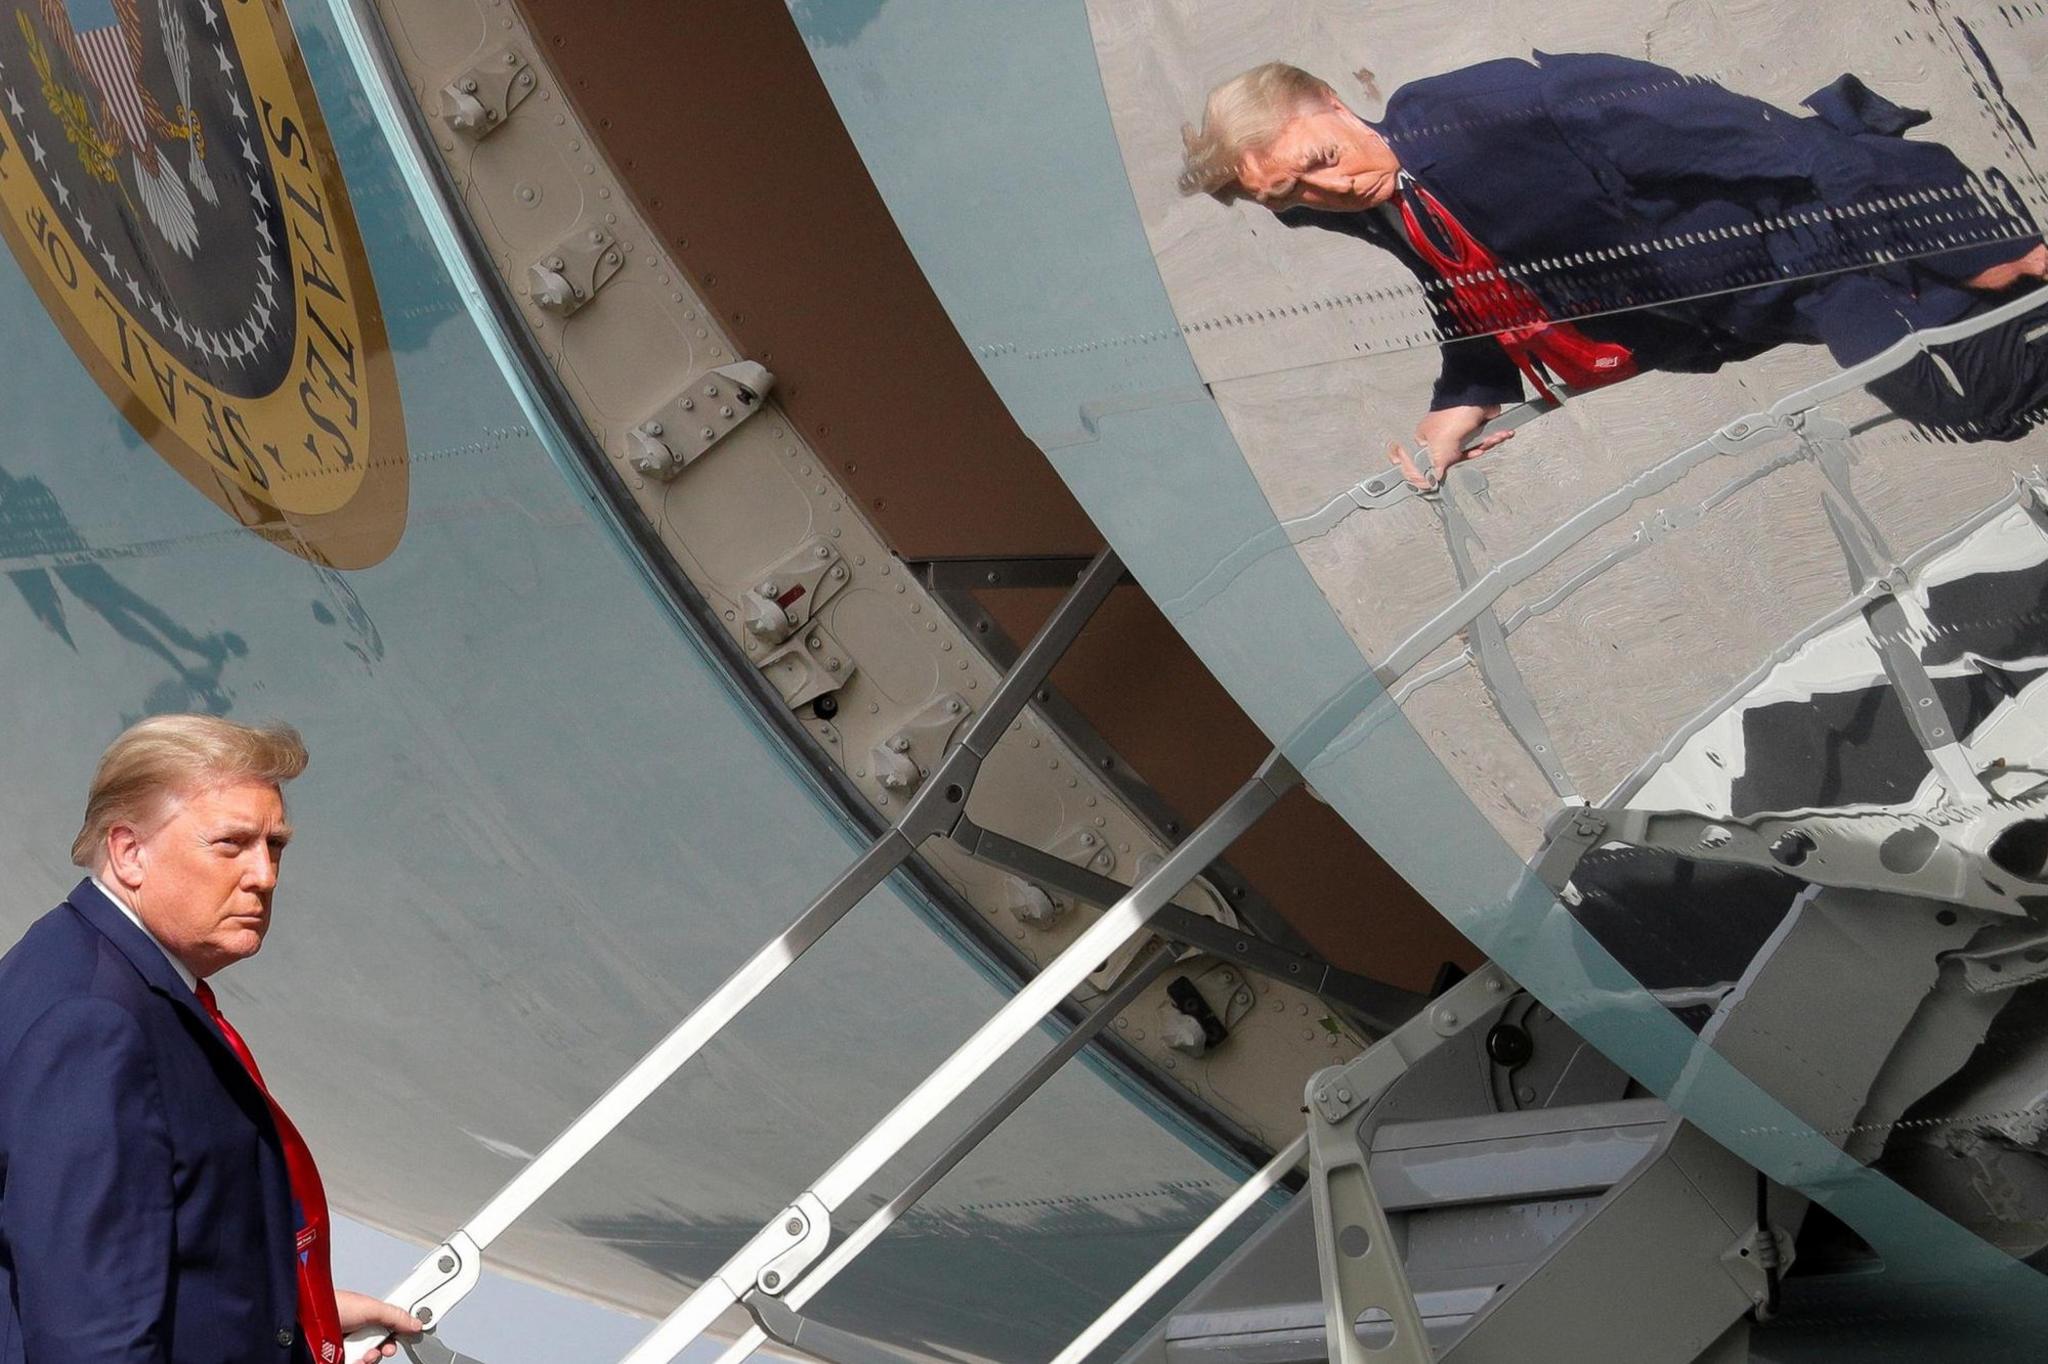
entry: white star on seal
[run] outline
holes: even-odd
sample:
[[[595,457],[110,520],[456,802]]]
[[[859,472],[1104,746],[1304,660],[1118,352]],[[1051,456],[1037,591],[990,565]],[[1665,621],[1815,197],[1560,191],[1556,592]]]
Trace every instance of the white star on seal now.
[[[95,246],[94,230],[89,220],[81,216],[75,216],[82,241],[87,246]]]
[[[52,186],[59,200],[61,206],[68,207],[70,200],[70,192],[59,177],[52,177]]]
[[[261,162],[250,140],[245,135],[240,137],[241,153],[243,158],[249,165],[252,172],[259,170],[261,166]]]
[[[201,9],[204,21],[210,31],[217,31],[217,13],[210,0],[201,0]]]
[[[152,296],[149,307],[152,315],[160,329],[167,324],[166,315],[160,300]]]
[[[36,162],[40,165],[46,164],[46,153],[35,133],[31,131],[28,138],[28,144]]]
[[[251,215],[257,232],[262,239],[267,249],[274,249],[275,241],[266,215],[258,213]]]
[[[260,325],[260,334],[267,334],[271,329],[271,320],[272,310],[270,306],[263,304],[257,304],[254,310],[257,320]]]
[[[248,117],[247,111],[240,102],[238,92],[231,88],[229,94],[231,114],[239,124],[247,125]]]
[[[6,93],[7,100],[11,116],[18,120],[23,116],[24,110],[15,93],[10,87]]]
[[[233,75],[234,68],[223,46],[215,44],[220,69],[223,74]]]
[[[138,280],[131,275],[125,279],[125,287],[139,308],[142,298],[142,291]]]
[[[251,175],[248,181],[250,188],[250,194],[255,203],[263,209],[269,209],[269,201],[259,179]]]
[[[111,249],[103,247],[99,253],[101,259],[106,265],[106,278],[111,282],[117,278],[118,272],[117,265]]]
[[[173,313],[172,324],[174,332],[182,342],[189,344],[190,339],[183,317]]]
[[[274,286],[272,280],[265,278],[259,278],[256,282],[256,288],[263,294],[263,306],[267,307],[274,305]]]

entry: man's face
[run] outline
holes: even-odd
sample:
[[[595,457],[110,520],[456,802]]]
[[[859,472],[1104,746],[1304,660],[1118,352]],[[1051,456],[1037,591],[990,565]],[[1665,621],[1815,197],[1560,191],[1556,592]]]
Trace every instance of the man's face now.
[[[1239,166],[1239,183],[1245,195],[1276,213],[1299,206],[1329,211],[1357,211],[1377,206],[1393,196],[1400,164],[1384,141],[1339,101],[1332,99],[1325,105],[1295,114],[1268,146],[1245,153]]]
[[[128,893],[145,925],[171,953],[202,977],[258,952],[268,927],[280,860],[291,833],[278,787],[262,783],[239,783],[192,792],[171,801],[169,818],[153,831],[141,831],[126,850],[119,826],[110,840],[110,870]]]

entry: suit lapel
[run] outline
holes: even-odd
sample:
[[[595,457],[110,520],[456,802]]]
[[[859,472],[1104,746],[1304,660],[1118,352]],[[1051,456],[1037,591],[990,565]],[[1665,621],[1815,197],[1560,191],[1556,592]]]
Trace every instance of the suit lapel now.
[[[163,996],[182,1011],[204,1033],[230,1071],[251,1097],[267,1108],[267,1102],[215,1024],[156,943],[135,924],[89,878],[78,883],[65,902],[118,949],[152,990]]]

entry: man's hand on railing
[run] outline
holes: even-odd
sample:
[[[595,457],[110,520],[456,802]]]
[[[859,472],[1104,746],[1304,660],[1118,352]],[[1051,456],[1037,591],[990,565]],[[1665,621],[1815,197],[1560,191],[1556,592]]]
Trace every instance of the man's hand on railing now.
[[[425,1326],[400,1307],[371,1296],[346,1290],[336,1290],[340,1326],[344,1337],[353,1336],[366,1328],[381,1327],[393,1335],[417,1336]],[[378,1346],[343,1364],[369,1364],[397,1354],[398,1346],[395,1340],[387,1338]]]
[[[1451,466],[1489,451],[1513,437],[1512,428],[1480,435],[1481,428],[1502,413],[1500,405],[1466,405],[1434,410],[1426,414],[1415,429],[1416,453],[1412,456],[1400,443],[1390,443],[1388,456],[1409,483],[1422,491],[1433,491]]]

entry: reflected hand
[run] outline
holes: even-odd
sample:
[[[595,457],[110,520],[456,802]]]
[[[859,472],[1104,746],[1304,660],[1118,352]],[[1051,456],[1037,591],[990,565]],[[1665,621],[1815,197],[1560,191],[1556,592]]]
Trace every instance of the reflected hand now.
[[[1389,444],[1389,457],[1410,484],[1425,492],[1435,489],[1451,466],[1490,451],[1513,437],[1513,430],[1498,431],[1467,445],[1486,423],[1501,414],[1500,405],[1464,405],[1430,411],[1418,424],[1415,435],[1417,450],[1414,456],[1398,443]]]
[[[381,1327],[394,1335],[417,1335],[425,1329],[423,1324],[403,1309],[380,1299],[347,1290],[337,1290],[336,1297],[340,1329],[345,1338],[369,1327]],[[345,1364],[370,1364],[396,1354],[398,1347],[395,1341],[387,1339],[380,1345],[365,1353],[357,1361],[345,1361]]]
[[[1964,281],[1966,287],[1989,291],[2005,290],[2023,279],[2048,279],[2048,245],[2038,244],[2017,260],[1989,268]]]

